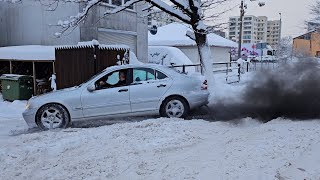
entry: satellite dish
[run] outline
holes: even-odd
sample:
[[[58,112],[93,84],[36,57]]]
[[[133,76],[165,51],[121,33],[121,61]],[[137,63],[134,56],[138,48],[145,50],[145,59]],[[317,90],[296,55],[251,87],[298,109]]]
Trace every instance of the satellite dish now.
[[[157,34],[157,27],[158,26],[154,25],[150,28],[150,33],[153,35]]]

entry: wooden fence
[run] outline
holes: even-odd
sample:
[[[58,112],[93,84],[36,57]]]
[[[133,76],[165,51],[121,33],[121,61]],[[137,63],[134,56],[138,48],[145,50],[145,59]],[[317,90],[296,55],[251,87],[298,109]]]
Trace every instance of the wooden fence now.
[[[117,61],[122,60],[126,52],[129,52],[129,48],[113,46],[99,46],[87,45],[81,46],[73,46],[57,47],[55,50],[55,56],[56,58],[55,63],[55,67],[57,88],[60,89],[75,86],[80,84],[84,82],[94,75],[106,68],[117,64]]]

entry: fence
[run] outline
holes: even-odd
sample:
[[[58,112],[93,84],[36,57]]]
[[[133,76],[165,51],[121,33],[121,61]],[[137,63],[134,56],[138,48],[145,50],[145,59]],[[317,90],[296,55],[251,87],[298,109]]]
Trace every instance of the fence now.
[[[266,62],[256,62],[244,63],[244,64],[241,68],[241,72],[248,72],[260,70],[267,70],[274,69],[278,67],[279,67],[279,62],[277,61],[270,61]]]
[[[97,73],[110,66],[117,64],[117,61],[122,60],[126,52],[129,52],[129,48],[113,46],[99,46],[86,45],[82,46],[73,46],[59,47],[55,49],[55,56],[56,58],[55,63],[55,67],[57,88],[60,89],[70,87],[81,84]]]
[[[226,77],[226,82],[231,83],[240,82],[240,66],[235,62],[230,62],[226,63],[223,62],[219,63],[213,63],[213,73],[224,73],[226,74],[225,79]],[[202,65],[200,64],[195,64],[191,65],[173,65],[169,67],[180,68],[182,68],[182,73],[186,73],[186,67],[193,67],[201,69],[201,73],[202,71]],[[236,77],[235,81],[231,79],[234,77]]]

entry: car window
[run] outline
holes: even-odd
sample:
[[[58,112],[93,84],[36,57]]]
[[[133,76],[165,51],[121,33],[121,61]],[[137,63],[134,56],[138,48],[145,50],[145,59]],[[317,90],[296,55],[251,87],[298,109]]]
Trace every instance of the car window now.
[[[118,87],[124,86],[128,84],[128,70],[119,70],[117,71],[116,71],[109,73],[101,78],[97,81],[96,80],[95,85],[97,90],[101,89],[105,89],[109,88]]]
[[[107,78],[106,83],[110,84],[111,85],[115,85],[119,80],[119,71],[115,71],[117,72],[114,72],[108,75]]]
[[[155,70],[148,68],[137,68],[133,69],[133,82],[147,81],[151,80],[155,80]]]
[[[156,79],[161,79],[159,80],[167,78],[167,76],[161,72],[160,71],[156,71]]]

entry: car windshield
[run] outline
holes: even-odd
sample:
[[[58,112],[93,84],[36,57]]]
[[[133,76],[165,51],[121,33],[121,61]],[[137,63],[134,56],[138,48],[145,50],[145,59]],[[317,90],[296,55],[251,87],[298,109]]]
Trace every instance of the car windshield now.
[[[84,84],[85,84],[93,79],[99,75],[106,71],[106,69],[105,69],[102,71],[97,74],[96,74],[84,82],[77,86],[80,87]]]

